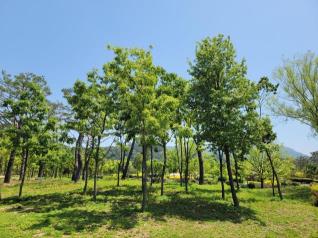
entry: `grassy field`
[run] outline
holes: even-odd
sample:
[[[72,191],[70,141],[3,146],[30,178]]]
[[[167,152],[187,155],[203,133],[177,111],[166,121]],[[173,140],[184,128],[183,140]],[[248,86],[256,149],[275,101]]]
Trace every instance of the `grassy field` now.
[[[18,189],[18,184],[13,184],[2,189],[2,200],[0,204],[0,238],[27,237],[201,237],[309,237],[318,237],[318,208],[311,205],[309,188],[304,186],[284,187],[285,200],[281,201],[276,198],[271,198],[271,189],[242,189],[238,194],[242,206],[236,210],[231,204],[230,194],[228,188],[225,201],[220,200],[220,192],[219,185],[190,185],[190,194],[185,194],[182,188],[175,182],[166,183],[166,196],[159,196],[159,184],[155,185],[151,190],[149,197],[150,202],[147,212],[139,213],[141,196],[139,180],[124,180],[119,188],[115,186],[116,180],[108,177],[98,182],[99,190],[98,200],[94,203],[89,195],[85,196],[81,195],[83,183],[74,184],[67,179],[57,180],[27,181],[24,191],[24,196],[20,201],[16,196]]]

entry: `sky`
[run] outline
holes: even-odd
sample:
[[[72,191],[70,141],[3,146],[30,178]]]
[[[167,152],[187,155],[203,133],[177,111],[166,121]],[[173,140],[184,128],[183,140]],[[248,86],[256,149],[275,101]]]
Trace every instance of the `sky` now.
[[[187,72],[190,62],[194,57],[196,43],[207,36],[212,37],[220,33],[230,37],[237,51],[238,59],[245,58],[247,62],[249,79],[256,81],[262,76],[266,75],[272,80],[273,71],[282,64],[283,59],[290,58],[305,53],[309,50],[318,53],[318,0],[267,0],[261,1],[249,0],[234,1],[190,0],[162,0],[158,1],[150,0],[110,0],[106,1],[98,0],[28,0],[0,0],[0,69],[14,75],[20,72],[31,72],[45,76],[52,91],[51,100],[63,101],[61,89],[71,87],[77,78],[85,80],[87,72],[93,68],[101,69],[103,64],[110,60],[112,56],[106,49],[107,44],[125,47],[138,47],[147,48],[152,45],[155,64],[163,66],[170,72],[174,72],[187,79],[191,78]],[[318,142],[309,127],[294,121],[276,117],[272,119],[279,142],[300,152],[307,154],[318,149]]]

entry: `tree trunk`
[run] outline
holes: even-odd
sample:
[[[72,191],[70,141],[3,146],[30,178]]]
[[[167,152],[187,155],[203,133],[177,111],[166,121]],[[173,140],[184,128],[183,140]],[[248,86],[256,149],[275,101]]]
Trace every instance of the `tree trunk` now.
[[[93,197],[94,201],[96,201],[97,193],[97,175],[98,169],[99,155],[100,145],[101,137],[99,134],[97,141],[97,146],[95,156],[95,160],[94,177],[94,186]]]
[[[14,164],[15,157],[20,138],[18,136],[13,142],[13,148],[11,149],[9,158],[5,174],[4,183],[10,183],[12,174],[12,172]]]
[[[45,162],[42,160],[39,161],[39,166],[38,177],[41,178],[45,175],[44,174]]]
[[[151,159],[150,163],[151,179],[150,184],[152,187],[153,181],[154,183],[153,178],[154,180],[153,175],[153,147],[151,144],[150,149],[150,161]]]
[[[135,137],[133,137],[132,143],[130,149],[130,150],[128,154],[126,162],[123,170],[122,179],[128,178],[127,177],[129,166],[130,160],[131,160],[135,144]]]
[[[183,175],[182,177],[183,173],[183,147],[182,138],[179,138],[180,142],[180,163],[179,167],[180,181],[180,186],[183,186]]]
[[[235,178],[236,182],[236,189],[238,190],[240,189],[239,180],[239,172],[238,172],[239,170],[237,158],[235,154],[233,152],[233,156],[235,165],[235,174],[236,180]]]
[[[148,200],[147,191],[147,157],[147,146],[144,144],[142,147],[143,158],[142,159],[142,208],[142,212],[144,212],[147,206],[147,198]]]
[[[227,146],[226,145],[224,149],[226,160],[227,168],[229,180],[231,190],[232,198],[233,202],[235,207],[239,207],[239,201],[237,197],[235,187],[233,181],[231,165],[230,159],[230,155],[229,150]]]
[[[19,181],[21,181],[23,176],[24,169],[25,165],[24,160],[25,160],[25,156],[23,155],[22,155],[21,164],[19,175]]]
[[[202,156],[202,151],[198,149],[197,150],[198,157],[199,167],[199,183],[201,186],[204,182],[204,164]]]
[[[264,178],[262,176],[260,179],[261,185],[262,190],[264,187]]]
[[[117,177],[117,187],[119,187],[120,183],[120,173],[122,166],[122,165],[124,162],[124,157],[123,144],[121,140],[120,149],[120,160],[118,164]]]
[[[75,154],[75,158],[74,169],[72,179],[75,183],[76,182],[80,179],[81,172],[82,170],[82,165],[83,165],[81,157],[82,144],[84,137],[83,133],[79,133],[79,135],[76,143]]]
[[[224,183],[223,176],[223,152],[222,154],[220,150],[218,150],[219,159],[220,167],[220,176],[221,186],[222,198],[224,201],[225,197]]]
[[[272,196],[275,196],[275,184],[274,186],[275,180],[274,173],[272,173],[271,186],[272,184]]]
[[[84,153],[84,166],[82,172],[82,180],[86,180],[85,179],[87,175],[86,174],[86,167],[88,166],[87,161],[87,159],[89,151],[89,138],[88,136],[87,140]]]
[[[185,139],[184,140],[185,157],[185,160],[186,158],[185,163],[186,167],[185,168],[185,189],[186,193],[188,193],[188,189],[189,173],[189,141]]]
[[[29,155],[29,151],[27,147],[23,153],[23,163],[24,165],[22,166],[23,168],[21,180],[19,191],[19,198],[21,198],[22,194],[22,192],[24,184],[26,174],[28,159]]]
[[[161,195],[163,195],[164,189],[164,178],[166,167],[167,159],[166,148],[166,144],[164,141],[163,145],[164,161],[162,169],[161,180]]]
[[[269,159],[272,170],[273,176],[275,177],[277,184],[277,188],[280,199],[282,200],[283,198],[281,191],[280,182],[279,183],[279,178],[274,167],[274,165],[270,154],[268,150],[269,149],[266,149],[266,153],[268,158]]]
[[[83,190],[84,195],[85,194],[87,193],[87,189],[89,173],[89,167],[91,156],[94,150],[95,143],[95,139],[96,138],[92,137],[92,144],[90,149],[87,155],[86,161],[85,164],[85,182]]]

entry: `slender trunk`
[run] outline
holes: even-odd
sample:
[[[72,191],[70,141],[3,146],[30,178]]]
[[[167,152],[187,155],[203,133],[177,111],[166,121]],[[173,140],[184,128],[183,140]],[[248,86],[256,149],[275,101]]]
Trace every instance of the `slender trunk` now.
[[[85,182],[83,190],[83,193],[86,194],[87,192],[88,179],[89,175],[89,167],[91,156],[94,150],[95,143],[95,139],[96,138],[92,137],[92,144],[90,149],[87,155],[86,165],[87,164],[85,167]]]
[[[79,134],[76,145],[75,152],[75,159],[73,175],[72,180],[75,182],[77,182],[80,178],[81,173],[82,169],[82,165],[83,165],[81,157],[82,144],[84,137],[83,133],[79,133]]]
[[[167,159],[166,148],[166,144],[164,141],[163,145],[164,161],[162,169],[161,180],[161,195],[163,195],[164,189],[164,178],[166,167]]]
[[[180,142],[180,171],[179,169],[180,177],[180,186],[183,186],[183,175],[182,177],[183,173],[183,146],[182,139],[181,137],[179,138]]]
[[[16,152],[19,145],[20,138],[18,136],[13,142],[13,146],[10,152],[10,154],[6,170],[5,174],[4,183],[10,183],[12,174]]]
[[[120,183],[120,173],[122,166],[123,161],[124,163],[124,159],[123,144],[121,140],[120,149],[120,160],[118,164],[117,175],[117,187],[119,187]]]
[[[42,160],[39,161],[39,166],[38,177],[41,178],[45,175],[44,174],[45,162]]]
[[[186,165],[185,170],[185,189],[186,193],[188,193],[188,189],[189,173],[189,140],[184,139],[185,156],[185,167]]]
[[[198,158],[199,166],[199,183],[200,185],[204,183],[204,164],[202,156],[202,152],[198,147],[197,149]]]
[[[147,156],[147,146],[144,144],[143,143],[142,150],[143,155],[142,162],[142,208],[142,212],[144,212],[147,206],[147,198],[148,200],[147,191]]]
[[[129,166],[130,160],[132,157],[133,152],[135,143],[135,138],[134,136],[132,142],[129,153],[128,154],[126,162],[123,170],[122,179],[125,179],[127,176]]]
[[[262,190],[264,187],[264,179],[262,175],[260,179],[261,185]]]
[[[181,175],[180,162],[179,150],[178,145],[178,140],[176,135],[175,138],[175,147],[177,156],[178,170],[180,175]],[[182,185],[181,180],[180,178],[180,185]]]
[[[25,157],[26,156],[22,155],[21,164],[19,175],[19,181],[21,181],[23,176],[24,171],[25,163],[24,164]]]
[[[99,159],[99,155],[100,145],[101,137],[99,134],[97,141],[97,146],[95,156],[95,160],[94,177],[94,186],[93,197],[94,201],[96,201],[97,193],[97,177],[98,167]]]
[[[152,187],[154,177],[153,179],[153,147],[151,144],[150,149],[150,161],[151,159],[150,163],[151,169],[150,167],[151,173],[151,179],[150,184]]]
[[[275,185],[274,187],[275,180],[274,173],[272,173],[271,186],[272,184],[272,195],[275,196]]]
[[[223,176],[223,153],[220,152],[222,151],[218,150],[219,161],[220,167],[220,178],[221,186],[222,198],[224,201],[225,197],[224,183]]]
[[[236,189],[238,190],[240,189],[239,180],[239,171],[238,173],[239,169],[238,164],[237,157],[234,152],[233,155],[235,166],[235,174],[236,180],[235,178],[236,184]]]
[[[22,194],[22,192],[24,184],[26,173],[28,160],[29,154],[29,150],[30,149],[26,148],[23,153],[23,158],[24,156],[23,162],[24,166],[22,166],[23,168],[21,181],[19,191],[19,198],[21,198]]]
[[[233,202],[235,207],[239,207],[239,201],[237,197],[235,187],[233,181],[231,165],[230,159],[230,155],[229,150],[227,146],[226,145],[224,149],[226,160],[227,168],[229,180],[231,190],[232,198]]]
[[[268,150],[269,149],[266,149],[266,153],[268,158],[269,159],[273,174],[274,178],[275,177],[277,184],[277,188],[280,199],[282,200],[283,198],[280,185],[279,178],[274,167],[274,165],[270,154]]]
[[[86,180],[85,179],[87,175],[86,174],[86,167],[88,166],[87,161],[89,159],[87,159],[89,151],[89,138],[88,136],[87,140],[84,153],[84,166],[82,172],[82,180]]]

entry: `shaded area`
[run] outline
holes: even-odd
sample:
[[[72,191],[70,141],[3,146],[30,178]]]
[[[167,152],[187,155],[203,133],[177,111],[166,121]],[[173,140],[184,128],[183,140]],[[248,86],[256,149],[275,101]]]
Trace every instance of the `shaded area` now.
[[[283,192],[287,192],[285,193],[285,197],[286,199],[295,200],[301,202],[303,202],[310,203],[310,199],[311,193],[309,186],[301,185],[299,186],[292,186],[284,188],[283,187]]]
[[[118,188],[113,186],[98,194],[96,203],[92,201],[90,196],[82,196],[79,190],[69,193],[55,193],[42,195],[30,196],[19,199],[15,197],[3,199],[0,204],[9,205],[7,211],[12,212],[27,213],[31,212],[41,214],[39,222],[27,228],[28,229],[38,230],[49,226],[58,231],[62,231],[66,234],[83,231],[92,231],[105,225],[108,229],[129,229],[135,227],[138,223],[140,212],[140,206],[141,192],[139,186],[128,186],[124,185]],[[212,190],[204,189],[195,189],[187,195],[182,192],[171,192],[163,197],[156,196],[153,190],[150,196],[149,206],[146,214],[142,215],[143,219],[156,219],[154,220],[165,222],[168,217],[174,217],[187,220],[208,221],[229,221],[235,223],[240,223],[246,220],[252,220],[261,225],[266,226],[256,215],[252,209],[244,207],[236,208],[229,203],[222,201],[218,201],[209,196],[197,196],[203,192],[213,194]]]

